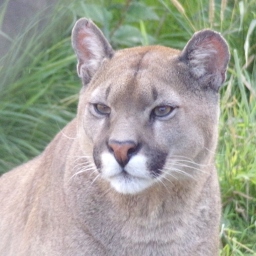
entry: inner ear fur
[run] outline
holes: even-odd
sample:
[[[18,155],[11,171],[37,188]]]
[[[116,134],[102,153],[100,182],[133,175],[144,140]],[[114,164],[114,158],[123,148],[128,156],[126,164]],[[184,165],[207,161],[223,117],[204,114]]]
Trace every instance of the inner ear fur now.
[[[200,85],[211,88],[218,91],[222,84],[225,80],[226,76],[226,71],[230,56],[228,46],[224,38],[218,33],[214,31],[210,30],[203,30],[194,34],[181,53],[180,60],[184,62],[188,65],[190,72],[193,77],[199,81]]]
[[[78,75],[82,80],[84,84],[89,83],[92,77],[98,69],[103,61],[103,60],[107,58],[111,58],[114,52],[111,46],[99,28],[90,20],[83,18],[77,21],[73,29],[72,34],[72,45],[75,52],[77,56],[77,71]]]

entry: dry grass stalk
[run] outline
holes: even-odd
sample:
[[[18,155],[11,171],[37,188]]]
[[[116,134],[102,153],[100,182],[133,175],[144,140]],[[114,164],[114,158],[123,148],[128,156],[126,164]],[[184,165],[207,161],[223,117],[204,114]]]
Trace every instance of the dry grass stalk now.
[[[222,0],[221,3],[221,13],[220,14],[221,22],[223,22],[224,18],[224,16],[225,10],[227,6],[227,2],[229,1],[226,0]]]
[[[215,5],[215,1],[213,0],[209,0],[209,21],[212,27],[214,19]]]
[[[178,0],[170,0],[170,1],[177,9],[181,14],[185,15],[185,10],[181,4]]]

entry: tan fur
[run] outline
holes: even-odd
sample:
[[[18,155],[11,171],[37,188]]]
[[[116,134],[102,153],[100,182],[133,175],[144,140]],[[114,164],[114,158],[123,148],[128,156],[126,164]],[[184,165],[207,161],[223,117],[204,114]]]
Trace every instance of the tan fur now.
[[[218,33],[207,30],[196,33],[182,52],[162,46],[137,47],[114,52],[105,38],[93,23],[85,19],[80,19],[73,30],[72,43],[78,58],[78,74],[84,83],[80,95],[77,117],[58,134],[41,155],[2,176],[0,180],[0,255],[45,255],[50,256],[67,255],[106,256],[139,255],[148,256],[187,255],[208,256],[218,255],[219,240],[220,200],[218,180],[214,164],[214,158],[217,142],[217,130],[219,113],[218,100],[218,91],[225,78],[225,72],[229,57],[228,49],[224,40]],[[172,107],[172,111],[163,117],[155,116],[155,107],[163,106],[160,112]],[[99,103],[110,108],[110,113],[98,113],[95,107]]]

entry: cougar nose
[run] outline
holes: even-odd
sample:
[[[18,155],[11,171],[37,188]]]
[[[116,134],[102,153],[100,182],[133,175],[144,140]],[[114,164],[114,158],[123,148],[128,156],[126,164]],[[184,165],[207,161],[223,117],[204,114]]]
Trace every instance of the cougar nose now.
[[[127,164],[131,157],[131,156],[137,152],[139,147],[138,146],[135,142],[131,141],[118,141],[110,140],[108,143],[109,150],[113,153],[118,163],[123,167]]]

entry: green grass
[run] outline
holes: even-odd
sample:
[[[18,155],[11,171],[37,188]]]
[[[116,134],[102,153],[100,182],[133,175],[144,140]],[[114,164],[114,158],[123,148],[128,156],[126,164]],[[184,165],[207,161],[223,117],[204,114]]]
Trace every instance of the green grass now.
[[[70,34],[72,25],[77,18],[85,16],[94,20],[102,29],[115,48],[129,47],[135,45],[160,44],[182,49],[187,41],[195,31],[205,28],[211,28],[222,33],[230,45],[231,59],[225,84],[221,91],[221,108],[219,145],[216,160],[219,172],[223,204],[223,212],[222,227],[220,235],[223,243],[222,256],[235,255],[256,255],[256,100],[256,0],[230,1],[218,0],[182,0],[150,0],[140,1],[130,0],[84,1],[74,0],[68,5],[61,0],[51,18],[50,26],[37,33],[37,18],[19,37],[12,41],[10,51],[0,61],[0,174],[40,153],[52,138],[68,121],[74,117],[76,111],[77,95],[80,88],[80,83],[75,70],[76,60],[70,44]],[[0,23],[3,16],[0,12]]]

